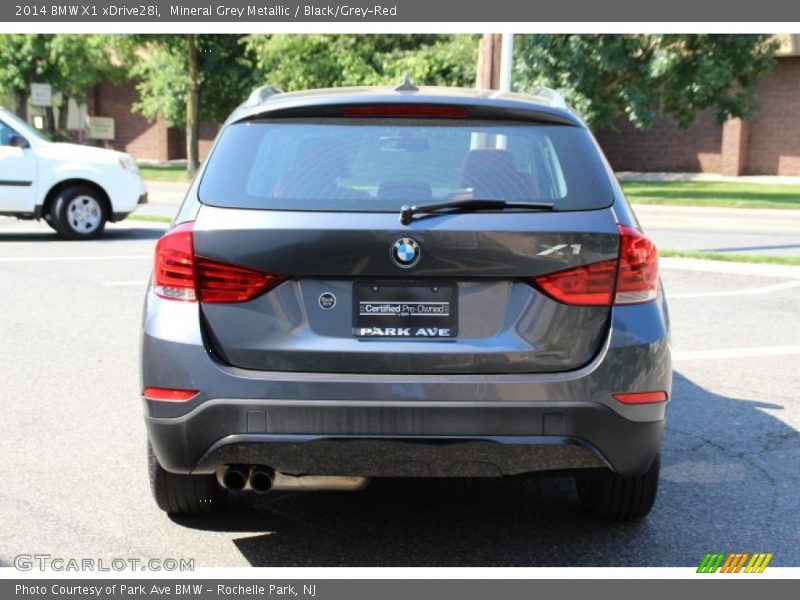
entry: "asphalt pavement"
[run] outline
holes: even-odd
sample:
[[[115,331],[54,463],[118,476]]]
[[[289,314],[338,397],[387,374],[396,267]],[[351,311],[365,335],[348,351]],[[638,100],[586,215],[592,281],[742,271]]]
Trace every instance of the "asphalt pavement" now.
[[[733,254],[737,253],[793,256],[800,257],[800,210],[752,209],[734,209],[703,207],[687,207],[652,205],[635,205],[635,211],[645,230],[658,247],[674,250],[689,250]]]
[[[673,322],[675,382],[664,448],[661,488],[654,511],[641,523],[614,525],[598,523],[581,514],[571,480],[553,479],[379,481],[360,492],[277,493],[259,497],[237,496],[223,513],[209,517],[170,518],[155,508],[148,486],[138,371],[139,328],[145,284],[150,271],[153,247],[164,225],[131,221],[109,227],[107,238],[93,242],[60,242],[46,225],[0,218],[0,435],[4,450],[0,465],[0,562],[10,564],[17,553],[46,553],[67,558],[193,558],[199,566],[695,566],[707,552],[774,552],[773,566],[800,566],[800,503],[796,484],[800,466],[800,410],[797,399],[800,377],[800,269],[663,261],[663,275]]]

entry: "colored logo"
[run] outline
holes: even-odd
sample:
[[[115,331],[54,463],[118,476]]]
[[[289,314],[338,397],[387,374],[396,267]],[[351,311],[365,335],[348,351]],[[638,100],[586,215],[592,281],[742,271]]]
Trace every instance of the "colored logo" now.
[[[391,257],[394,262],[402,268],[408,268],[412,267],[418,263],[421,257],[421,249],[418,243],[412,238],[405,237],[398,240],[393,244],[391,251]]]
[[[701,573],[763,573],[774,555],[770,553],[707,553],[703,558],[696,572]]]

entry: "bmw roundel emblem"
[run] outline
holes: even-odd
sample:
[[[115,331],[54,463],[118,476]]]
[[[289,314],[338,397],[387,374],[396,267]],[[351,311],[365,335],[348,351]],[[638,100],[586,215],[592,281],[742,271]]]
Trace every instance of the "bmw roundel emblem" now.
[[[416,265],[419,261],[421,257],[421,249],[417,241],[409,237],[405,237],[397,240],[393,245],[391,249],[391,257],[397,266],[404,268],[410,268]]]

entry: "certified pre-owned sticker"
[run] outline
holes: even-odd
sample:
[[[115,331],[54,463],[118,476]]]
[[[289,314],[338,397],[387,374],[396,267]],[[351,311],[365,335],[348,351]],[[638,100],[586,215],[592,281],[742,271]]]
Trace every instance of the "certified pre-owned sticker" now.
[[[397,301],[386,302],[376,301],[361,301],[359,304],[359,316],[383,315],[410,316],[432,316],[437,317],[450,315],[450,302],[431,302]]]
[[[332,309],[336,304],[336,297],[331,292],[326,292],[321,294],[319,298],[319,304],[321,308],[326,309]]]

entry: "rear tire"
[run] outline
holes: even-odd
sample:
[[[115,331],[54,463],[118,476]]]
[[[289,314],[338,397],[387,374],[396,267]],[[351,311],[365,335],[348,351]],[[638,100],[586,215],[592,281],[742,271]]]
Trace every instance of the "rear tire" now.
[[[585,477],[576,479],[577,489],[582,507],[589,515],[602,520],[614,522],[629,521],[642,518],[648,514],[653,507],[657,493],[660,468],[660,454],[657,454],[647,472],[638,476]]]
[[[224,504],[226,492],[218,483],[214,475],[187,475],[171,473],[162,468],[148,441],[148,456],[150,485],[156,503],[160,509],[170,514],[206,514],[220,509]]]
[[[61,190],[52,205],[48,224],[62,237],[69,240],[88,240],[97,238],[102,234],[108,217],[105,201],[95,189],[84,185],[75,185]]]

